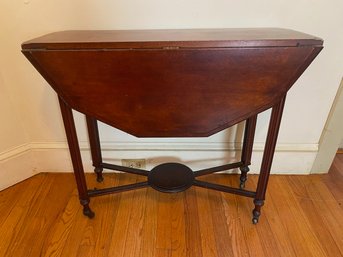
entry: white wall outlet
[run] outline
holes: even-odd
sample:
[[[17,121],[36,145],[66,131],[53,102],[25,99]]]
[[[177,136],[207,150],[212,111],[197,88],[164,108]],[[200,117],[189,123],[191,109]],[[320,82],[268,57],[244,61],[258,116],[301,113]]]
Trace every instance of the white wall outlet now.
[[[144,159],[122,159],[121,162],[122,162],[122,166],[134,168],[141,169],[145,169],[146,167],[146,160]]]

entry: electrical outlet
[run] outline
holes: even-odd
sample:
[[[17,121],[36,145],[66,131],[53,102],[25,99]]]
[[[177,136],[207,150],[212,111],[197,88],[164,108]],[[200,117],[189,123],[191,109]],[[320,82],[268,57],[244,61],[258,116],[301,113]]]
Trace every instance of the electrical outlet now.
[[[141,169],[145,169],[146,167],[146,160],[144,159],[122,159],[121,162],[122,162],[122,166],[134,168]]]

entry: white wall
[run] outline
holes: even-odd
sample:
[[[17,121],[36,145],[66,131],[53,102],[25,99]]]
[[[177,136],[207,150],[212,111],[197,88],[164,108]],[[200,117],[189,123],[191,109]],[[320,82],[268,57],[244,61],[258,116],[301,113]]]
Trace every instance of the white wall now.
[[[0,120],[2,121],[0,127],[0,190],[15,183],[33,175],[34,173],[28,147],[28,138],[20,118],[20,111],[12,101],[11,96],[2,78],[2,74],[0,69]]]
[[[311,173],[318,173],[326,171],[330,168],[338,150],[339,144],[343,137],[343,118],[342,120],[343,112],[343,79],[342,79],[333,103],[320,139],[319,147],[317,155],[312,167]]]
[[[12,134],[18,134],[13,124],[16,120],[10,120],[10,125],[1,131],[1,136],[6,138],[4,145],[0,147],[1,152],[29,141],[28,147],[33,155],[33,169],[37,171],[54,170],[70,170],[68,155],[65,144],[65,138],[55,94],[20,52],[20,44],[24,41],[53,31],[73,29],[135,29],[180,28],[257,27],[282,27],[298,30],[321,37],[325,40],[325,48],[290,91],[287,100],[278,143],[278,149],[273,167],[274,172],[308,173],[315,157],[320,136],[342,75],[343,59],[343,33],[341,33],[343,25],[343,0],[322,1],[316,0],[312,1],[299,0],[279,1],[270,0],[254,1],[204,0],[175,1],[157,0],[82,1],[78,0],[71,1],[63,0],[58,1],[28,0],[19,1],[3,0],[0,3],[0,68],[2,72],[3,82],[6,86],[5,98],[11,99],[11,113],[14,108],[28,136],[25,140]],[[140,140],[102,125],[100,129],[103,141],[108,150],[105,154],[118,158],[135,156],[180,158],[191,163],[197,159],[214,159],[220,164],[227,156],[235,155],[235,145],[231,143],[239,139],[235,135],[235,130],[225,131],[209,138],[193,140],[189,139],[175,140],[172,152],[166,139]],[[256,138],[256,149],[262,149],[268,123],[268,112],[259,116]],[[118,149],[125,150],[142,146],[163,151],[111,152],[114,142],[119,142]],[[84,122],[81,116],[77,116],[77,124],[79,128],[81,141],[87,141]],[[260,151],[256,151],[254,168],[257,172],[260,158]],[[204,151],[177,151],[188,148],[189,142],[196,148]],[[7,118],[10,112],[8,108],[1,108],[0,116]],[[87,169],[89,169],[89,157],[86,157]],[[151,158],[149,162],[154,163],[157,159]],[[196,162],[195,166],[204,164]],[[137,142],[145,142],[139,146]],[[227,153],[227,148],[233,151]],[[159,142],[154,145],[148,143]],[[83,153],[87,155],[87,148]],[[213,151],[208,151],[209,146]]]

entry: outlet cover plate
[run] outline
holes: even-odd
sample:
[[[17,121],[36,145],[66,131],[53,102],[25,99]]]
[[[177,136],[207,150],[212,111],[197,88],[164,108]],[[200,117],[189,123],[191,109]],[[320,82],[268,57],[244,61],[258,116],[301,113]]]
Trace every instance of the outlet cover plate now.
[[[145,169],[146,167],[146,160],[144,159],[123,159],[121,160],[122,166],[134,168],[141,169]]]

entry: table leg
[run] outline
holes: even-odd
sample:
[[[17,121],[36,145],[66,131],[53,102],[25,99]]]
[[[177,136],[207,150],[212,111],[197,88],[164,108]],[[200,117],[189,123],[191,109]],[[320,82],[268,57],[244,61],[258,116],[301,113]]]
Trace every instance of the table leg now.
[[[89,204],[90,200],[87,191],[87,187],[83,167],[77,135],[74,121],[73,117],[72,110],[64,101],[60,96],[59,98],[59,102],[63,120],[67,139],[70,153],[74,172],[75,177],[79,195],[80,202],[83,207],[83,213],[90,218],[94,218],[94,212],[90,209]]]
[[[94,170],[97,176],[97,180],[98,182],[102,182],[103,181],[102,170],[103,172],[102,162],[102,158],[100,142],[97,121],[96,119],[90,116],[86,115],[86,119],[89,138],[91,154],[92,156],[92,162],[95,169]]]
[[[254,200],[255,207],[253,211],[253,218],[252,220],[255,225],[258,222],[261,211],[261,207],[263,206],[270,172],[273,158],[277,139],[281,120],[284,105],[285,101],[285,95],[277,104],[272,107],[272,110],[265,147],[263,156],[259,178],[256,192],[256,196]]]
[[[245,186],[245,183],[247,179],[247,173],[250,170],[248,166],[251,164],[251,159],[253,147],[254,138],[256,125],[257,115],[254,115],[246,120],[245,124],[245,128],[243,145],[241,159],[243,165],[244,166],[240,167],[241,172],[240,181],[240,187],[242,190]]]

